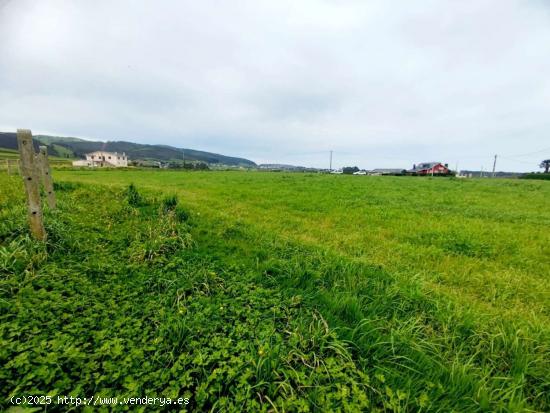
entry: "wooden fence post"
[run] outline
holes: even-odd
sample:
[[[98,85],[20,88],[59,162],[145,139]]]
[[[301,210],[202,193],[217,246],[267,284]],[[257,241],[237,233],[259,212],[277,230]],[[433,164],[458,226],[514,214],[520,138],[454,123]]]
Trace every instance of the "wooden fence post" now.
[[[34,164],[35,160],[33,143],[31,131],[24,129],[17,129],[17,136],[20,158],[20,171],[24,182],[27,200],[29,225],[34,238],[42,241],[46,239],[46,234],[43,223],[43,216],[41,206],[39,183],[37,169]]]
[[[53,184],[53,179],[51,175],[51,170],[48,159],[47,150],[47,146],[40,146],[40,150],[37,156],[39,173],[41,176],[45,191],[47,195],[47,200],[48,206],[52,209],[56,209],[56,201]]]
[[[11,175],[10,162],[10,160],[8,159],[6,159],[7,174],[10,175]]]

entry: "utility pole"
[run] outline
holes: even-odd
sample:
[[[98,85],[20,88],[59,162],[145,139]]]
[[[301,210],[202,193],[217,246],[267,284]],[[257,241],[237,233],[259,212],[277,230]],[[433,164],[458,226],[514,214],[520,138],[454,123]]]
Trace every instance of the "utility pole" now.
[[[481,166],[480,173],[480,178],[484,177],[483,176],[483,166]]]
[[[331,149],[330,154],[329,170],[329,172],[332,172],[332,160],[333,152]]]
[[[494,160],[492,174],[492,178],[496,177],[495,176],[495,173],[497,160],[497,156],[495,153]]]

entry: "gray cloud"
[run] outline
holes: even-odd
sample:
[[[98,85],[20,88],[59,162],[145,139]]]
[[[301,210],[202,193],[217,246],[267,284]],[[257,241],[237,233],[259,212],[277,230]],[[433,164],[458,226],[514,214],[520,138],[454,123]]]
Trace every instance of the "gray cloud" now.
[[[36,131],[104,139],[124,139],[189,147],[248,157],[258,161],[326,166],[329,150],[335,150],[335,165],[356,164],[362,167],[407,167],[418,161],[440,160],[466,168],[490,167],[493,153],[504,155],[498,169],[531,171],[547,153],[537,151],[550,146],[550,6],[543,1],[495,0],[391,2],[385,1],[205,1],[22,1],[0,2],[0,130],[29,127]]]

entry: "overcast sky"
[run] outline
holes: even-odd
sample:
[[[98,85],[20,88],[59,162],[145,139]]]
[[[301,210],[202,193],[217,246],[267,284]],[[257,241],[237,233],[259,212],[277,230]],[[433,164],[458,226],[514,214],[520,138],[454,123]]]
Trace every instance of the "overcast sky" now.
[[[334,166],[356,165],[362,168],[411,167],[413,163],[436,160],[469,169],[492,168],[493,154],[499,154],[498,170],[536,170],[539,160],[550,157],[550,0],[434,0],[396,1],[386,0],[158,1],[98,1],[0,0],[0,131],[30,128],[35,132],[109,140],[167,144],[245,157],[257,162],[282,163],[328,167],[329,151],[334,150]]]

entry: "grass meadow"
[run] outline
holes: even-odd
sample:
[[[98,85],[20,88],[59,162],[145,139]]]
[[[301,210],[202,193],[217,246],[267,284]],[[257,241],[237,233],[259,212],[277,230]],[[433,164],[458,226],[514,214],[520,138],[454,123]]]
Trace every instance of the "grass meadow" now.
[[[19,177],[0,176],[0,236],[1,368],[0,387],[5,397],[19,392],[154,395],[189,397],[190,403],[183,409],[199,411],[550,411],[550,185],[546,181],[354,176],[244,172],[185,172],[130,170],[65,170],[54,171],[60,210],[45,212],[49,241],[37,244],[26,235],[24,200]]]
[[[0,148],[0,171],[7,171],[7,166],[6,162],[11,160],[14,171],[17,168],[16,163],[19,159],[19,155],[18,151],[10,149],[4,148]],[[72,159],[59,157],[49,156],[49,161],[52,166],[59,167],[68,167],[71,165]],[[61,146],[57,145],[60,151],[64,149]]]
[[[2,148],[0,150],[0,160],[13,159],[19,159],[19,153],[15,150],[13,150]]]

